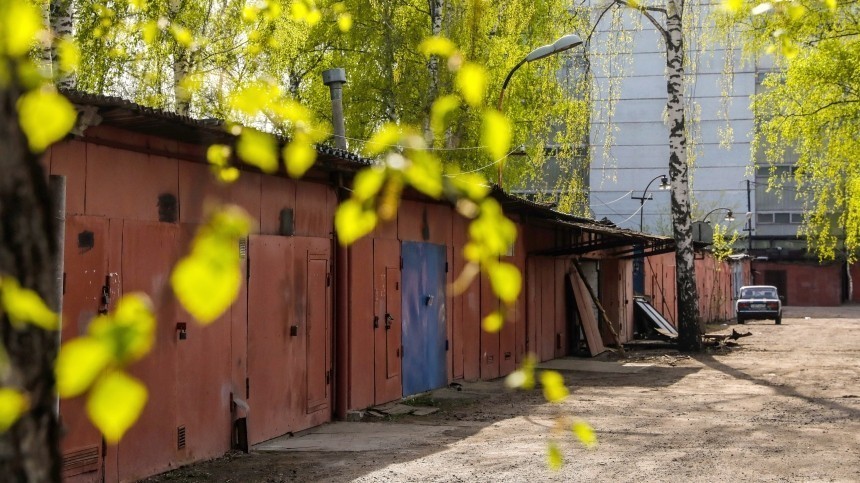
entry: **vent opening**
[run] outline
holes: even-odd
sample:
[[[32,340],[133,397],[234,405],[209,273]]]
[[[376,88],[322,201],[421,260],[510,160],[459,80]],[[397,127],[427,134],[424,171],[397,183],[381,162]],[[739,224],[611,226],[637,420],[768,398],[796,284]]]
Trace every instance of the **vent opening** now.
[[[179,426],[177,429],[177,449],[181,450],[185,448],[186,444],[186,426]]]

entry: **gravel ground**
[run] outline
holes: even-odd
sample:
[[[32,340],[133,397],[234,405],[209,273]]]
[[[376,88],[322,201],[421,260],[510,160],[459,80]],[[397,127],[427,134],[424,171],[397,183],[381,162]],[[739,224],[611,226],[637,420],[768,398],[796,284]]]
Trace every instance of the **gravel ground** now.
[[[441,411],[426,417],[405,416],[389,418],[384,425],[400,425],[396,444],[365,450],[338,446],[309,451],[252,452],[248,455],[236,454],[162,475],[150,481],[274,482],[295,481],[420,482],[429,481],[462,482],[609,481],[613,482],[674,481],[736,482],[741,481],[860,481],[860,305],[835,308],[787,308],[781,327],[765,321],[753,321],[743,326],[716,326],[717,332],[748,331],[754,335],[738,340],[739,346],[689,357],[670,350],[642,350],[630,353],[628,361],[649,366],[636,373],[564,371],[571,395],[563,405],[545,404],[539,393],[510,393],[498,382],[466,384],[460,394],[449,388],[417,402],[439,406]],[[582,448],[567,432],[554,429],[559,416],[582,418],[598,432],[599,444],[593,451]],[[566,461],[561,471],[547,469],[546,450],[549,439],[558,440]],[[379,418],[366,425],[366,434],[377,431]]]

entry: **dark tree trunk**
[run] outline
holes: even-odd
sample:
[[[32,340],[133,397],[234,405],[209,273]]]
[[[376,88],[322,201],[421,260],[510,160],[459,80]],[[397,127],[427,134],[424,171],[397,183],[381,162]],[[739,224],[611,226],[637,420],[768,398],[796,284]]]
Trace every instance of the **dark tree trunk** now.
[[[18,122],[16,104],[20,91],[13,82],[0,91],[0,182],[0,274],[16,278],[22,286],[37,291],[50,306],[55,306],[53,267],[57,251],[47,178],[38,158],[30,152]],[[3,313],[0,323],[3,347],[8,355],[9,367],[1,376],[0,386],[22,390],[28,396],[30,408],[7,432],[0,434],[0,477],[3,481],[48,482],[60,480],[61,458],[58,443],[59,435],[55,404],[53,365],[56,354],[56,333],[43,330],[31,325],[21,329],[14,328]],[[15,72],[15,66],[8,65],[7,72]]]

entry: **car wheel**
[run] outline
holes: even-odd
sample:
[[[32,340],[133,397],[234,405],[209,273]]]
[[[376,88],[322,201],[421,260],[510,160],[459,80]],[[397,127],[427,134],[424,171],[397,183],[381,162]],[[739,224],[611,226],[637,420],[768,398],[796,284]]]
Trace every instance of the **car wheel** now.
[[[778,316],[775,320],[775,324],[777,325],[781,325],[781,316]]]

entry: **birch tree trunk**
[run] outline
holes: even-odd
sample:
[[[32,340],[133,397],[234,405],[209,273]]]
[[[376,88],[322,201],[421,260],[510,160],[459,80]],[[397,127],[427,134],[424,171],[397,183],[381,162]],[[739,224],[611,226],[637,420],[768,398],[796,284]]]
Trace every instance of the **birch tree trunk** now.
[[[36,156],[31,153],[18,123],[16,103],[21,92],[11,80],[0,92],[0,210],[0,274],[16,278],[22,286],[34,290],[53,307],[54,263],[57,253],[47,178]],[[58,444],[59,430],[56,414],[53,364],[56,354],[56,333],[42,330],[32,325],[21,328],[13,327],[6,315],[0,312],[0,335],[8,360],[0,377],[0,386],[22,390],[28,397],[30,409],[7,431],[0,435],[0,480],[14,482],[60,482],[61,457]],[[14,72],[15,66],[7,65],[8,72]]]
[[[190,50],[177,41],[173,41],[173,91],[175,103],[175,112],[180,115],[184,116],[188,116],[190,112],[190,95],[182,85],[183,82],[190,72]],[[171,19],[176,19],[179,17],[183,4],[182,0],[170,0],[168,9]]]
[[[431,56],[428,62],[429,84],[427,102],[427,109],[428,113],[425,117],[424,124],[424,133],[429,145],[432,145],[433,137],[433,133],[430,124],[430,117],[429,112],[432,104],[438,95],[439,83],[439,60],[438,56]],[[431,36],[436,36],[441,35],[442,29],[442,16],[444,5],[444,0],[428,0],[431,26]]]
[[[666,25],[667,79],[667,116],[669,127],[669,170],[671,182],[671,205],[674,237],[676,245],[676,286],[678,317],[679,347],[685,351],[699,351],[701,347],[701,329],[699,323],[698,296],[695,275],[694,254],[692,240],[689,176],[689,167],[687,161],[687,143],[685,125],[684,90],[684,77],[683,0],[668,0],[666,4],[667,16]]]
[[[54,37],[51,43],[50,54],[50,59],[52,67],[52,71],[57,87],[63,89],[74,89],[76,86],[76,79],[74,73],[62,72],[59,67],[57,48],[57,41],[66,37],[70,38],[73,34],[73,24],[71,4],[71,0],[50,0],[49,12],[50,24]]]

